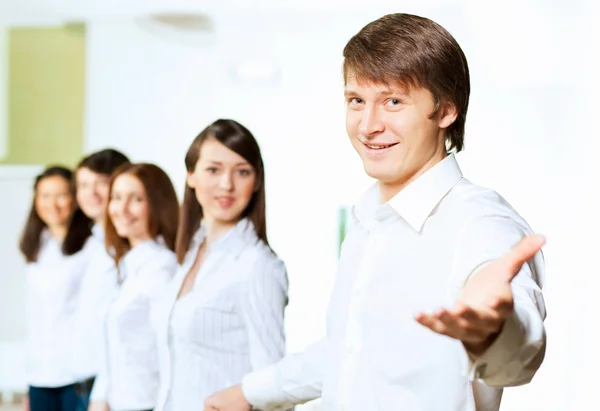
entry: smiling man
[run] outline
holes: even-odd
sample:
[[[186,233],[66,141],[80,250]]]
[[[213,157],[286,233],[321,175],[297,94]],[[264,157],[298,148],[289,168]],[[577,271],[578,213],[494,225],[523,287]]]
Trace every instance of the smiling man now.
[[[247,375],[242,384],[211,396],[205,403],[205,410],[280,409],[322,396],[323,410],[498,411],[503,387],[527,384],[538,370],[545,354],[544,307],[541,291],[545,267],[540,250],[545,240],[533,234],[528,225],[506,201],[494,191],[472,184],[463,177],[453,153],[462,150],[470,89],[469,73],[466,58],[454,38],[443,28],[429,19],[405,14],[391,14],[370,23],[350,40],[344,50],[344,76],[347,105],[346,126],[350,141],[361,158],[366,173],[378,181],[352,209],[352,220],[340,255],[339,269],[329,307],[327,337],[299,354],[293,355],[266,369]]]

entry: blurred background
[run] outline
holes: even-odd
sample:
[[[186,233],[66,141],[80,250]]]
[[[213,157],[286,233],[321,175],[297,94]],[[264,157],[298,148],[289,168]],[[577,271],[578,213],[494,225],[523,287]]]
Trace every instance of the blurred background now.
[[[24,264],[16,245],[31,199],[32,177],[48,164],[74,166],[85,153],[108,147],[120,149],[134,161],[152,162],[164,168],[182,193],[185,176],[183,157],[193,137],[216,118],[232,118],[246,125],[258,139],[265,158],[269,233],[273,248],[287,264],[290,278],[290,304],[287,312],[288,350],[295,353],[324,334],[324,314],[335,271],[343,209],[353,203],[370,183],[345,136],[341,68],[342,50],[347,40],[368,22],[392,11],[423,15],[440,23],[454,35],[466,53],[471,69],[472,93],[467,123],[466,150],[457,157],[465,175],[472,182],[497,189],[528,221],[536,231],[546,234],[548,351],[544,365],[530,385],[506,390],[502,411],[553,411],[594,409],[600,361],[597,308],[600,273],[596,259],[600,221],[598,203],[600,169],[598,121],[600,81],[600,4],[591,0],[506,0],[502,2],[479,0],[360,0],[208,0],[0,0],[0,321],[0,391],[6,402],[24,392],[22,353],[24,337]]]

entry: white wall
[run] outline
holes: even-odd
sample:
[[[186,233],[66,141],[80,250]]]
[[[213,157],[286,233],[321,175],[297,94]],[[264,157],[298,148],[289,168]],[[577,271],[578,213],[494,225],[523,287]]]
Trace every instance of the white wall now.
[[[7,122],[8,118],[8,32],[7,28],[0,25],[0,162],[7,154],[8,130],[8,126]]]

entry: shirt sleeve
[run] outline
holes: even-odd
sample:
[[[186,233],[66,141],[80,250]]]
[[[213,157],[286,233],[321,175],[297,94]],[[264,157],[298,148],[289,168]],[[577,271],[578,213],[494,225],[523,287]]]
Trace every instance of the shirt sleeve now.
[[[496,387],[504,387],[522,385],[530,382],[540,366],[545,355],[546,339],[544,324],[546,313],[542,292],[544,277],[544,257],[539,251],[536,256],[524,265],[511,284],[514,301],[514,309],[512,314],[506,321],[498,337],[488,349],[480,357],[474,357],[465,352],[468,363],[468,373],[471,380],[478,380],[489,386]],[[469,225],[464,231],[458,243],[459,250],[454,265],[455,297],[470,275],[474,275],[487,264],[504,255],[525,236],[533,233],[525,223],[507,218],[487,217]]]
[[[288,300],[288,280],[285,265],[272,254],[256,261],[241,293],[239,308],[245,322],[249,341],[249,351],[252,370],[260,369],[281,359],[285,354],[285,339],[284,316],[285,310]]]
[[[98,373],[95,378],[91,393],[90,394],[90,402],[108,402],[109,381],[108,366],[107,338],[106,327],[106,314],[101,328],[102,334],[101,333],[102,341],[98,345],[98,363],[99,361]]]
[[[327,346],[326,338],[308,347],[300,353],[289,355],[277,363],[258,371],[253,372],[245,376],[242,383],[242,390],[249,403],[258,409],[272,411],[280,410],[321,397],[324,372],[324,368]]]
[[[173,277],[177,269],[177,263],[175,255],[169,252],[156,254],[155,257],[149,260],[142,266],[137,274],[139,279],[138,284],[140,293],[152,302],[161,296],[166,286]]]

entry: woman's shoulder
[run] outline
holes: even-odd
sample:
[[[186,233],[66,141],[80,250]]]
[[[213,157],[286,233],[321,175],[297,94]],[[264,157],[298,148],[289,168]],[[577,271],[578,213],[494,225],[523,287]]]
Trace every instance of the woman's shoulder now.
[[[152,241],[152,247],[149,251],[149,258],[155,261],[161,261],[165,263],[169,263],[177,266],[177,260],[176,255],[174,251],[168,248],[164,242],[158,241]]]
[[[246,247],[238,259],[243,266],[248,268],[247,273],[247,280],[258,279],[263,282],[266,278],[274,279],[278,281],[285,281],[287,284],[287,272],[286,267],[282,259],[266,244],[262,240],[258,240],[251,245]]]
[[[175,253],[167,247],[164,243],[159,240],[154,241],[148,241],[139,245],[125,255],[125,261],[130,264],[139,266],[145,268],[154,267],[159,270],[163,267],[171,267],[175,268],[177,265],[177,261]]]

